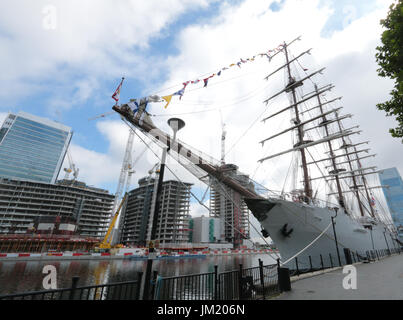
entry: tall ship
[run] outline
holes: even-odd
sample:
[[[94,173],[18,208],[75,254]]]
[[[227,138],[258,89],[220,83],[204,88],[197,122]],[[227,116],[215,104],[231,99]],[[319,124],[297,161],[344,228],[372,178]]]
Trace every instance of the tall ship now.
[[[146,110],[147,98],[112,107],[132,129],[138,131],[163,148],[168,148],[169,154],[175,157],[184,167],[201,180],[218,182],[241,196],[249,209],[260,224],[263,237],[270,237],[279,251],[282,265],[293,267],[297,258],[299,266],[314,267],[332,264],[346,264],[346,251],[363,258],[370,251],[395,249],[403,245],[398,241],[396,231],[386,215],[381,214],[374,206],[374,189],[388,187],[379,185],[372,185],[370,177],[376,177],[379,171],[373,166],[366,165],[366,161],[375,155],[368,153],[367,142],[353,140],[361,132],[357,126],[345,127],[346,119],[353,117],[336,104],[341,98],[327,99],[326,94],[335,86],[331,85],[319,86],[314,81],[316,75],[323,72],[325,68],[312,72],[303,69],[302,76],[297,70],[302,67],[298,59],[310,53],[311,49],[293,56],[289,48],[298,38],[288,43],[284,42],[270,58],[284,56],[284,63],[267,75],[266,80],[270,81],[275,74],[283,70],[286,86],[263,102],[267,104],[280,95],[287,95],[289,105],[273,112],[263,119],[264,123],[272,121],[285,114],[290,116],[289,124],[278,132],[260,141],[263,146],[286,134],[290,135],[293,142],[289,147],[260,159],[250,159],[262,163],[291,154],[292,158],[291,170],[292,181],[290,190],[275,191],[261,185],[244,174],[242,183],[235,175],[227,174],[227,166],[181,141],[157,128]],[[237,230],[237,225],[231,226],[242,236],[242,230]]]

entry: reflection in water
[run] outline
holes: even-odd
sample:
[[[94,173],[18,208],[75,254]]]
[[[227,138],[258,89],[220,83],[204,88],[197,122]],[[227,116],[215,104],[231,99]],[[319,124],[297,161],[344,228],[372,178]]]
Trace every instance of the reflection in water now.
[[[136,279],[137,272],[145,272],[146,265],[147,261],[138,261],[127,259],[121,259],[117,260],[89,260],[43,261],[0,261],[0,295],[40,290],[43,290],[42,282],[46,274],[42,274],[42,270],[45,265],[54,265],[57,270],[57,288],[66,288],[71,287],[71,280],[74,275],[80,277],[79,286],[103,284],[131,280]],[[252,255],[226,256],[215,256],[203,258],[173,259],[175,260],[156,260],[153,264],[153,270],[157,270],[160,276],[174,276],[214,272],[214,266],[217,265],[219,272],[234,270],[238,269],[241,263],[244,268],[253,267],[257,267],[259,259],[263,260],[264,265],[272,264],[276,261],[267,254],[256,254]]]

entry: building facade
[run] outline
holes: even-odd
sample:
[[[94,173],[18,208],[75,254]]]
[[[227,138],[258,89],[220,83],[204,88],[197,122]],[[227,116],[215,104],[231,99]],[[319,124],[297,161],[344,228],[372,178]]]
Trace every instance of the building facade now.
[[[384,193],[388,207],[394,223],[398,231],[400,241],[403,242],[403,182],[401,176],[396,168],[390,168],[382,171],[379,175],[380,180],[382,185],[388,186],[387,188],[383,188]]]
[[[250,238],[249,217],[249,211],[246,204],[240,194],[215,180],[211,180],[210,183],[210,216],[216,218],[220,218],[220,223],[221,233],[220,238],[232,244],[237,247],[243,244],[244,240]],[[230,176],[244,186],[248,186],[250,182],[249,177],[238,173],[238,166],[231,164],[226,164],[220,167],[224,175]]]
[[[190,234],[190,242],[197,243],[220,243],[222,239],[221,238],[220,218],[205,217],[203,216],[201,217],[196,217],[191,219],[189,224]]]
[[[71,140],[72,134],[71,128],[59,123],[23,112],[17,114],[9,113],[0,130],[0,177],[16,180],[23,180],[50,183],[55,183],[63,162],[68,147]]]
[[[74,233],[83,237],[103,238],[109,225],[111,211],[114,199],[114,195],[108,193],[108,191],[87,186],[83,182],[73,182],[65,180],[59,181],[55,184],[16,180],[0,178],[0,234],[24,234],[29,233],[31,229],[36,227],[42,233],[46,233],[47,228],[50,233],[55,227],[55,223],[51,222],[53,217],[61,217],[60,223],[65,224],[61,227],[67,234]],[[75,231],[72,228],[72,224],[76,225]],[[73,221],[68,224],[67,221]],[[60,230],[60,224],[57,229]],[[47,221],[46,223],[40,220]]]
[[[161,203],[159,208],[155,240],[159,240],[160,245],[176,243],[182,243],[189,242],[189,220],[190,192],[191,184],[172,180],[163,182],[161,194]],[[139,180],[139,187],[129,192],[127,202],[122,211],[122,215],[119,225],[120,235],[119,239],[120,243],[138,246],[145,246],[150,238],[152,224],[151,217],[151,213],[154,209],[154,195],[156,191],[156,180],[153,178],[144,178]]]

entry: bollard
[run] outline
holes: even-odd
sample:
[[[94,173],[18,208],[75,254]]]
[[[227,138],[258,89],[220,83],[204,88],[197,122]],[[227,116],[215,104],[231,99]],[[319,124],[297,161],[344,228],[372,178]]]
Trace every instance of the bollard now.
[[[289,269],[287,268],[282,267],[278,267],[278,283],[280,292],[289,291],[291,290],[291,285]]]
[[[345,257],[346,263],[347,265],[351,265],[352,263],[351,254],[349,249],[347,248],[342,249],[344,250]]]

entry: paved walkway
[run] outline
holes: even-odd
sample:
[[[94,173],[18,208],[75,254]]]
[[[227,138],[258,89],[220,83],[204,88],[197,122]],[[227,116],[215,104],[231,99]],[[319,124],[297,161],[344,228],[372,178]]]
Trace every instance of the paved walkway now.
[[[291,283],[291,291],[283,293],[274,299],[279,300],[403,300],[403,254],[397,254],[375,262],[354,264],[357,271],[357,289],[351,289],[347,290],[343,288],[343,280],[348,274],[343,272],[342,268],[326,273],[321,272],[320,274],[295,281]]]

